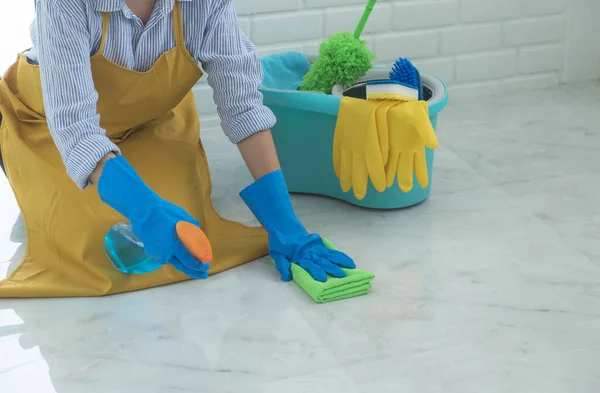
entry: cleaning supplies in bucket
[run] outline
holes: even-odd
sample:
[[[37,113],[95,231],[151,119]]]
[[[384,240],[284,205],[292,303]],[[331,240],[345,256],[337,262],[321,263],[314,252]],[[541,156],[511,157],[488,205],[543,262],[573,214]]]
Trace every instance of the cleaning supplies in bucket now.
[[[408,194],[395,185],[380,193],[369,183],[367,194],[364,199],[358,200],[352,192],[343,192],[333,166],[333,143],[335,127],[344,89],[353,85],[336,85],[330,94],[298,90],[298,83],[318,57],[297,52],[281,52],[261,57],[264,73],[264,80],[259,87],[265,103],[277,116],[277,123],[272,130],[273,138],[279,154],[281,164],[290,192],[325,196],[357,206],[373,209],[396,209],[414,206],[426,200],[431,193],[433,184],[432,178],[435,150],[426,149],[427,165],[429,176],[429,186],[423,189],[416,184]],[[423,100],[427,100],[430,119],[435,130],[439,124],[439,115],[448,104],[448,90],[442,80],[430,74],[421,73],[423,92]],[[388,65],[374,66],[356,82],[364,82],[374,80],[389,80],[393,62]]]
[[[375,100],[388,99],[402,101],[415,101],[424,99],[423,88],[420,73],[407,58],[399,58],[394,64],[389,74],[389,79],[379,79],[369,80],[357,83],[343,90],[343,96],[365,99],[371,99]]]
[[[368,178],[379,193],[391,187],[397,178],[399,187],[405,193],[412,191],[414,175],[422,188],[427,188],[429,181],[425,147],[435,149],[439,144],[429,117],[427,102],[422,100],[422,89],[419,72],[407,59],[398,59],[389,75],[391,79],[362,82],[347,89],[341,102],[335,129],[333,150],[334,166],[343,191],[347,192],[352,188],[357,199],[361,200],[366,196]],[[385,177],[385,186],[382,184]]]
[[[130,225],[125,223],[121,223],[112,227],[105,236],[104,249],[107,256],[114,267],[119,271],[126,274],[141,274],[150,273],[157,270],[163,266],[162,262],[147,255],[144,249],[144,245],[133,232]],[[182,221],[176,225],[176,232],[179,239],[193,256],[205,263],[211,263],[213,258],[212,249],[210,243],[202,230],[192,224]]]
[[[373,67],[374,54],[365,46],[365,41],[360,39],[371,12],[376,4],[376,0],[369,0],[361,19],[353,34],[346,32],[337,33],[321,44],[318,58],[312,65],[309,72],[305,75],[303,83],[299,86],[301,90],[315,91],[330,94],[334,85],[338,84],[349,85],[353,84]]]

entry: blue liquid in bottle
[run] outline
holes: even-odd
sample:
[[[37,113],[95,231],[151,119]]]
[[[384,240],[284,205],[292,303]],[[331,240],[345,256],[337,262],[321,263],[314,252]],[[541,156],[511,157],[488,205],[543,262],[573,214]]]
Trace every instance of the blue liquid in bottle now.
[[[143,274],[152,272],[158,270],[163,264],[155,259],[150,257],[145,253],[143,244],[133,233],[131,227],[127,224],[122,223],[116,225],[110,229],[105,237],[104,249],[109,259],[115,268],[125,274]]]

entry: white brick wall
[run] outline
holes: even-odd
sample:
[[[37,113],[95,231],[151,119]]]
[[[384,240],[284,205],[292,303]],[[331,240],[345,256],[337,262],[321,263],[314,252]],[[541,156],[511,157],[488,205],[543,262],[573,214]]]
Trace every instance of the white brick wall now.
[[[543,86],[558,83],[565,68],[569,9],[570,0],[379,0],[367,26],[364,36],[380,64],[390,64],[399,57],[408,57],[423,71],[437,74],[449,84],[454,96],[487,94],[502,91]],[[339,31],[352,31],[359,19],[367,0],[234,0],[244,30],[263,55],[279,51],[292,50],[315,53],[321,41]],[[205,114],[214,113],[212,104],[207,104]],[[202,97],[211,96],[205,90]],[[204,85],[199,89],[209,89]]]
[[[600,78],[600,34],[600,0],[379,0],[367,26],[365,35],[369,46],[379,57],[378,62],[389,64],[399,56],[409,57],[421,70],[438,75],[450,85],[453,97],[464,95],[476,95],[556,84],[561,80],[574,81]],[[337,31],[353,29],[367,0],[234,0],[242,28],[257,45],[262,55],[287,50],[317,53],[320,41]],[[0,13],[0,36],[10,36],[12,40],[4,40],[0,56],[0,76],[14,60],[14,54],[30,46],[28,27],[34,15],[33,2],[12,1],[11,12]],[[218,126],[211,90],[204,84],[197,86],[198,102],[204,127]]]

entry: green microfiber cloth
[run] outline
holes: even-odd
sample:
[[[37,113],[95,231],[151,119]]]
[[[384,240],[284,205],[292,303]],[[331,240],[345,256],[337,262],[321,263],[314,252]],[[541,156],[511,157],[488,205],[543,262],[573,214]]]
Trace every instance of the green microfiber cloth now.
[[[371,286],[371,281],[376,277],[371,273],[354,269],[342,269],[346,272],[347,276],[343,278],[328,277],[327,281],[323,283],[315,280],[308,272],[296,264],[292,264],[292,273],[293,279],[316,303],[325,303],[360,296],[367,294]],[[323,238],[325,245],[331,249],[336,249],[327,239]]]

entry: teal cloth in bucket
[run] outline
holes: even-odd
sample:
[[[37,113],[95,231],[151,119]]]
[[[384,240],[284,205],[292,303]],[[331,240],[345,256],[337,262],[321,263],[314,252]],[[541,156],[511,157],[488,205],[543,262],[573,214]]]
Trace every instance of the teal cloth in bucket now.
[[[287,90],[297,90],[299,85],[302,83],[304,75],[309,71],[311,64],[309,60],[302,54],[298,52],[284,52],[263,57],[261,60],[263,71],[263,77],[262,86],[267,88]]]
[[[293,281],[297,283],[316,303],[326,303],[366,295],[371,287],[371,283],[375,278],[374,274],[356,269],[342,269],[347,275],[342,278],[337,278],[329,276],[326,282],[320,282],[316,280],[305,270],[296,264],[292,264],[292,275]],[[323,241],[328,248],[332,249],[336,249],[328,239],[323,238]],[[273,265],[276,262],[272,261]]]

